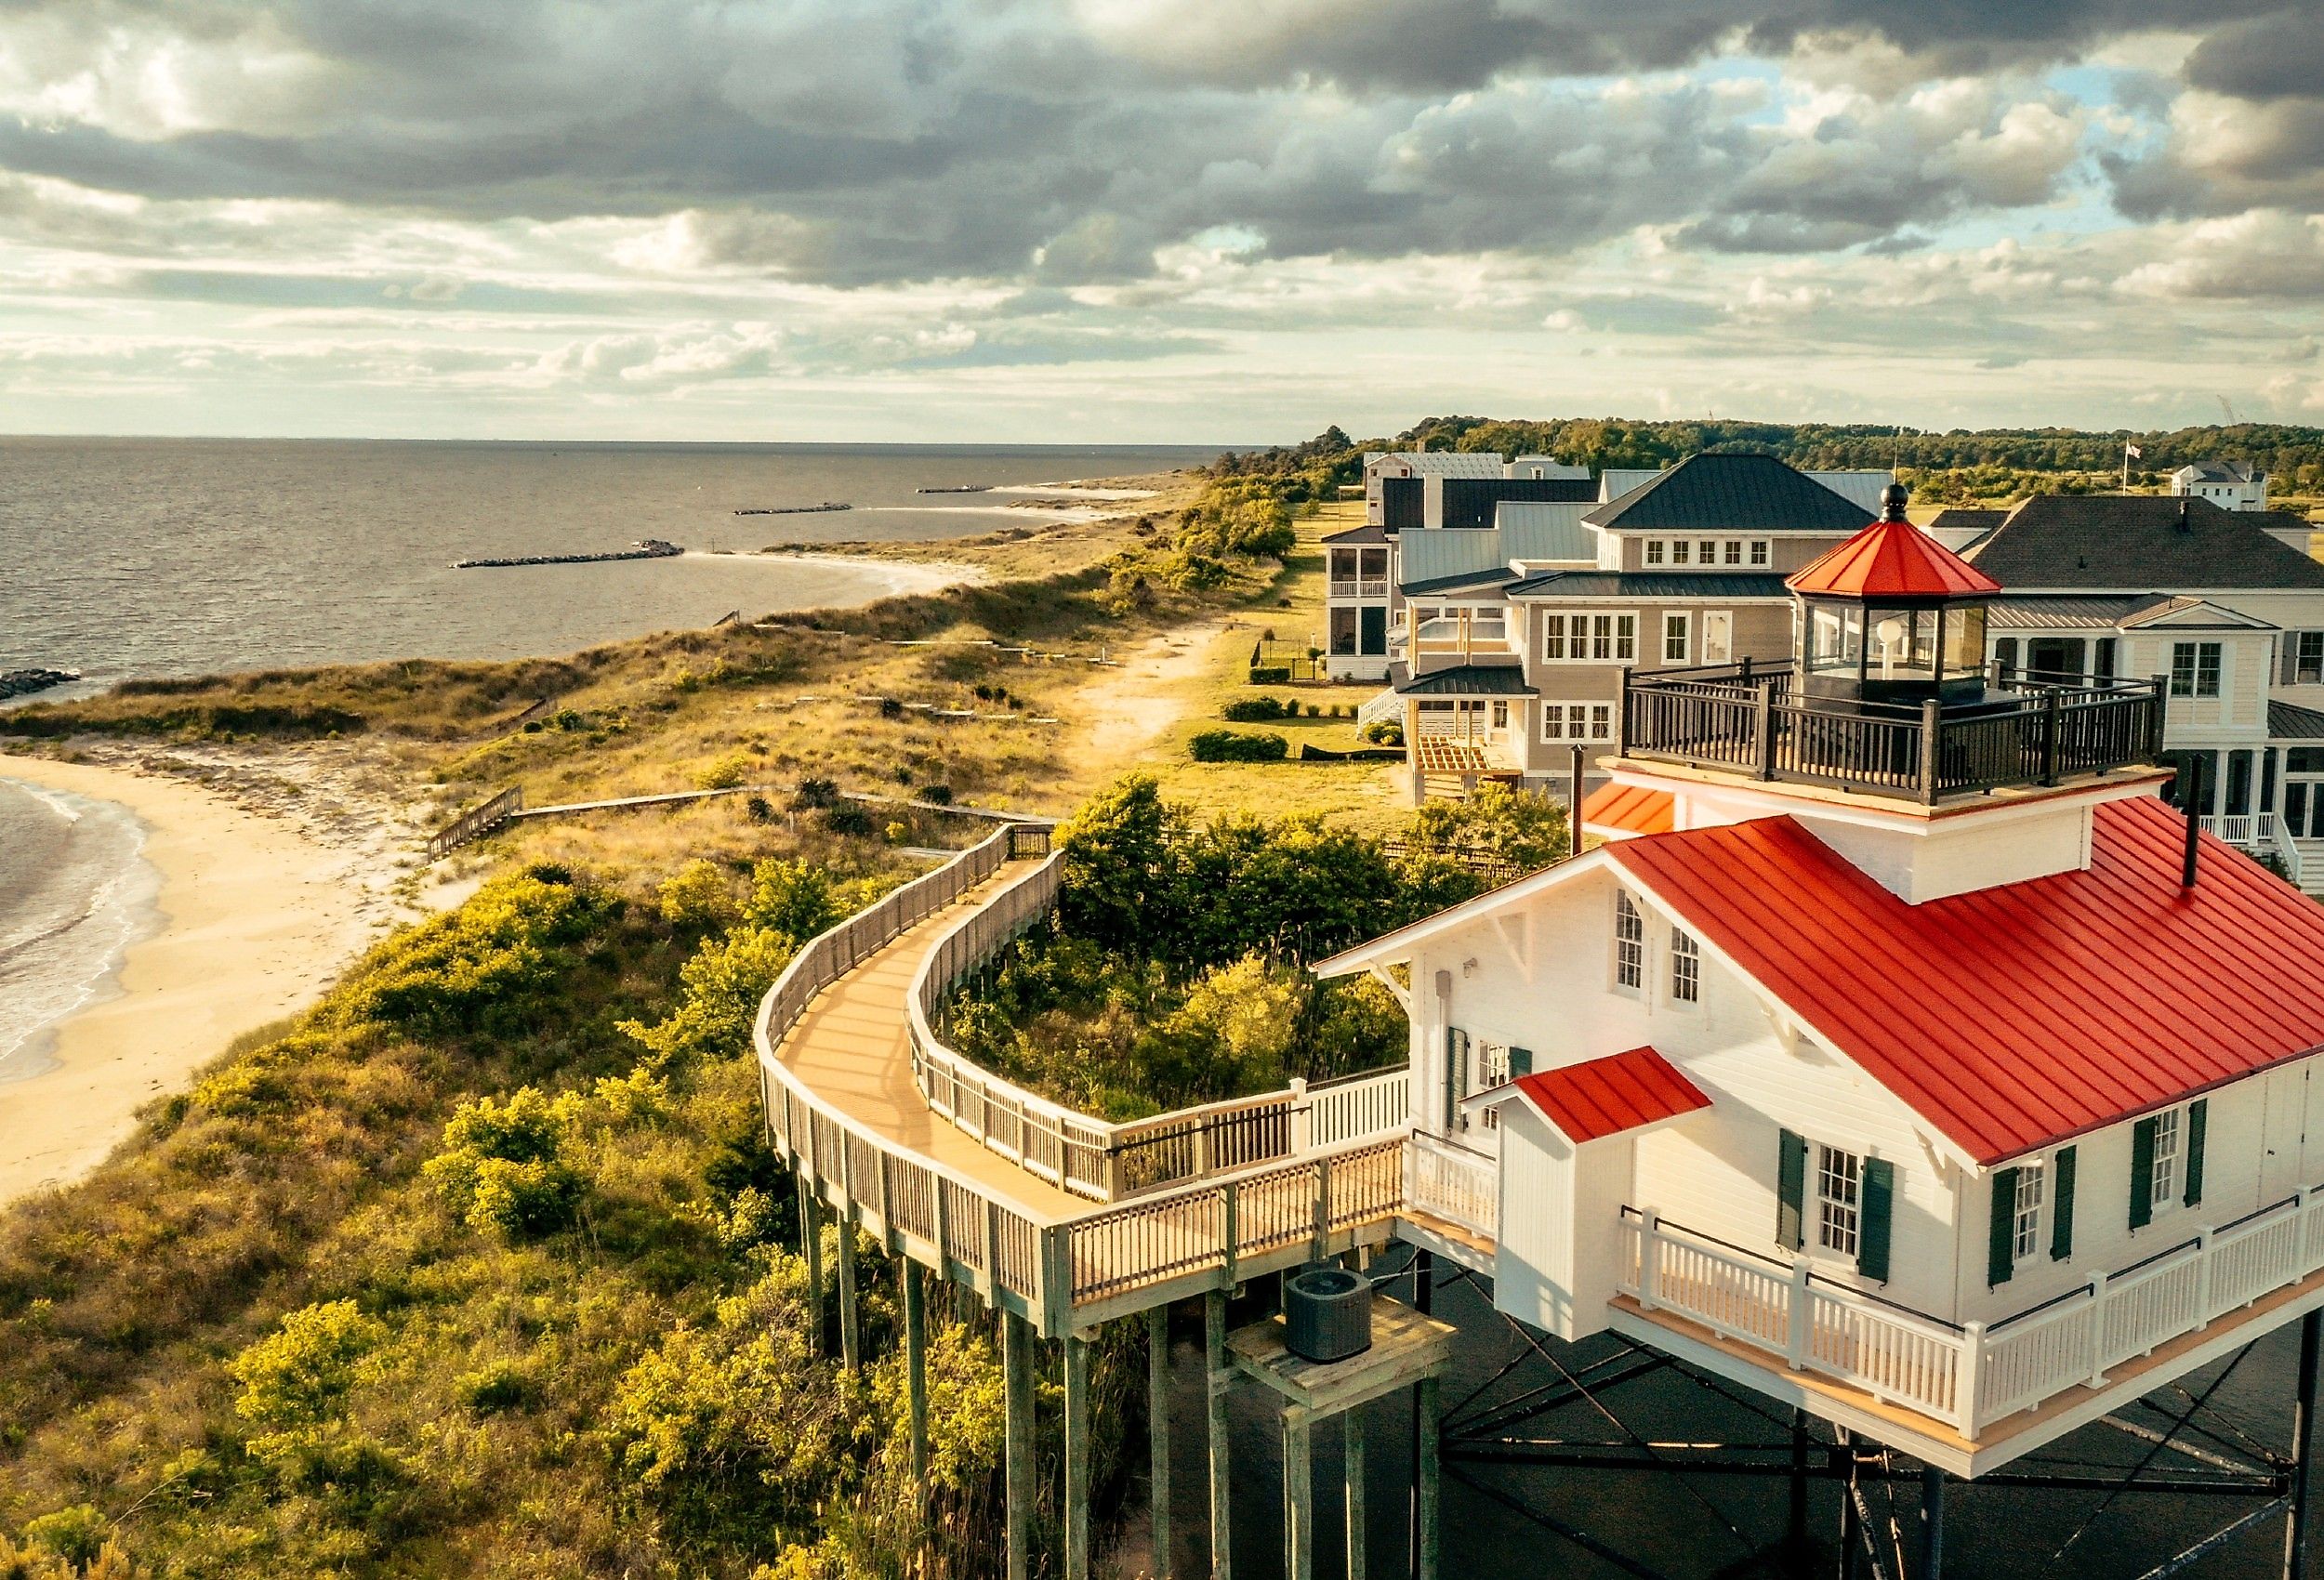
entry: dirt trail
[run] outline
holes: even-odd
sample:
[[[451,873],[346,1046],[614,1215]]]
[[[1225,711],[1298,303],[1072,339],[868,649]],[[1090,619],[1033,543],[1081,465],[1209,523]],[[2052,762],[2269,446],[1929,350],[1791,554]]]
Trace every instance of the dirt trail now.
[[[1125,770],[1185,714],[1186,693],[1201,682],[1211,645],[1237,623],[1233,617],[1213,616],[1167,630],[1139,646],[1116,668],[1105,670],[1076,692],[1072,708],[1086,729],[1074,776],[1084,783],[1103,781]]]

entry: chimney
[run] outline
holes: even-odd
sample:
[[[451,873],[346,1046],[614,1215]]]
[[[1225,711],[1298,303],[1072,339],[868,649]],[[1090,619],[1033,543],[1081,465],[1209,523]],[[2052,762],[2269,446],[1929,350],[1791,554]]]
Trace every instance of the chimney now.
[[[2197,885],[2199,873],[2199,838],[2204,791],[2202,766],[2206,758],[2200,755],[2187,757],[2182,772],[2183,783],[2182,795],[2185,814],[2185,833],[2183,862],[2182,889],[2191,889]]]
[[[2191,526],[2188,497],[2181,495],[2178,507],[2178,531],[2186,532],[2191,530]]]

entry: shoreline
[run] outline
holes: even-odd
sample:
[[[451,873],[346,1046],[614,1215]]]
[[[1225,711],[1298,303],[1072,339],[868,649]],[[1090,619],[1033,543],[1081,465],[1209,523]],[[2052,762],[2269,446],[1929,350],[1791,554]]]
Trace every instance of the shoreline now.
[[[134,936],[86,1000],[37,1034],[47,1046],[40,1072],[0,1084],[0,1205],[77,1181],[134,1134],[144,1104],[184,1087],[239,1036],[310,1006],[371,940],[375,924],[361,855],[313,841],[284,822],[257,816],[215,793],[169,777],[40,757],[0,756],[0,777],[124,807],[145,829],[141,857],[159,877],[149,923]]]

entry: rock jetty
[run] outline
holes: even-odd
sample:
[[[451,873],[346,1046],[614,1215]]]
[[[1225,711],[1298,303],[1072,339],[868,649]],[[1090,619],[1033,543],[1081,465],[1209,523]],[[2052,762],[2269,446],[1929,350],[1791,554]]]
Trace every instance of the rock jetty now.
[[[42,668],[0,671],[0,700],[27,695],[77,680],[82,678],[78,672]]]
[[[815,505],[771,507],[745,507],[735,509],[733,513],[738,516],[769,516],[787,514],[820,513],[848,511],[853,508],[852,502],[825,501]]]
[[[497,568],[599,563],[669,558],[683,555],[684,549],[663,539],[638,540],[630,549],[589,554],[469,559],[454,561],[454,569]]]
[[[991,485],[972,484],[946,486],[923,486],[916,488],[915,493],[921,494],[964,494],[989,492]]]

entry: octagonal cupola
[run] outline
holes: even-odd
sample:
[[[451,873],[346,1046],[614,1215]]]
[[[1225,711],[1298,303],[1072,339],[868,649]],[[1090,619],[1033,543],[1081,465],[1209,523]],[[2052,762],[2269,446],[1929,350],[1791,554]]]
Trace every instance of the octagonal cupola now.
[[[1839,702],[1890,704],[1971,701],[1984,693],[1987,605],[2000,586],[1914,526],[1906,516],[1907,490],[1893,483],[1882,494],[1882,517],[1791,575],[1785,584],[1796,598],[1801,675],[1807,696]]]

